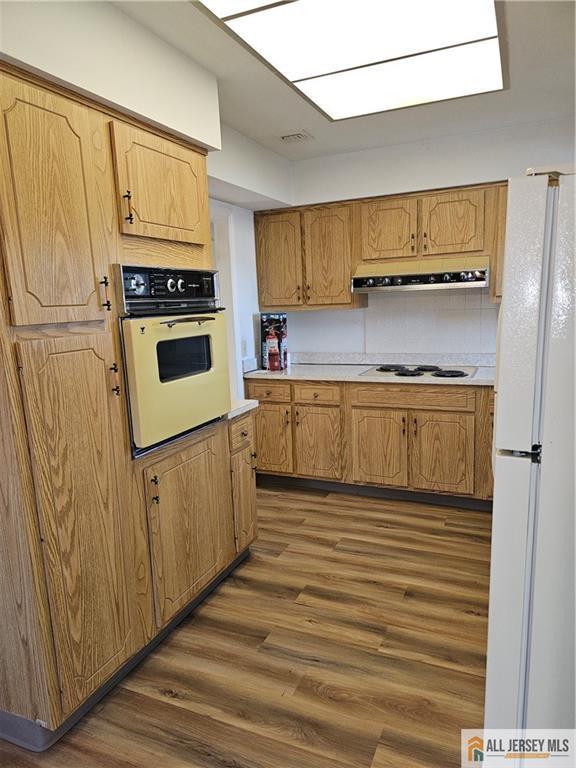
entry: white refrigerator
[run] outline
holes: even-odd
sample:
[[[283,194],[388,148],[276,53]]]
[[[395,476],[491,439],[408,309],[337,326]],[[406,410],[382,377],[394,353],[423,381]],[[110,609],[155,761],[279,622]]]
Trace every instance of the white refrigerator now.
[[[509,180],[503,294],[498,331],[494,449],[494,495],[485,716],[485,728],[575,728],[574,566],[575,470],[574,443],[574,311],[575,175],[543,174]]]

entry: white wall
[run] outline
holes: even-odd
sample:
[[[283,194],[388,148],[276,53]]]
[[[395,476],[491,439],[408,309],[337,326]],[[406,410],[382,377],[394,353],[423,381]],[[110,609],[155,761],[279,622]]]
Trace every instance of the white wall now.
[[[368,309],[288,313],[289,350],[291,354],[305,352],[362,353],[495,353],[498,306],[491,303],[487,290],[459,290],[370,295]]]
[[[3,57],[14,59],[113,104],[210,148],[220,148],[220,126],[217,82],[215,76],[131,19],[108,2],[1,2],[0,51]]]
[[[527,167],[557,162],[574,162],[574,117],[543,123],[534,123],[452,136],[431,141],[402,144],[338,155],[294,162],[294,197],[297,204],[389,194],[501,180],[516,175],[522,175]]]
[[[226,125],[222,125],[222,151],[209,154],[207,164],[209,179],[224,181],[237,189],[222,191],[222,194],[238,194],[237,190],[241,188],[249,192],[243,200],[238,196],[231,199],[232,202],[238,201],[245,205],[256,208],[273,207],[279,205],[291,205],[294,198],[292,164],[289,160],[266,148]]]
[[[229,362],[232,397],[242,399],[243,395],[242,371],[254,368],[256,364],[257,327],[259,315],[256,275],[254,231],[254,219],[252,211],[210,199],[210,207],[214,238],[214,250],[215,266],[219,270],[222,302],[227,311],[228,329]]]

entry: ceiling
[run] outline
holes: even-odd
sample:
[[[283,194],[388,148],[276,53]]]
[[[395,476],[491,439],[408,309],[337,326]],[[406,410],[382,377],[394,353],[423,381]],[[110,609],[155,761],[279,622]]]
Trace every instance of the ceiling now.
[[[127,0],[113,3],[132,18],[215,74],[218,78],[221,118],[223,122],[270,149],[292,160],[297,160],[423,140],[521,123],[544,121],[573,114],[575,86],[574,65],[574,29],[576,4],[570,0],[508,0],[496,3],[499,19],[505,87],[502,91],[334,122],[326,118],[284,81],[212,20],[194,3],[187,0]],[[279,137],[303,129],[314,138],[286,145]]]

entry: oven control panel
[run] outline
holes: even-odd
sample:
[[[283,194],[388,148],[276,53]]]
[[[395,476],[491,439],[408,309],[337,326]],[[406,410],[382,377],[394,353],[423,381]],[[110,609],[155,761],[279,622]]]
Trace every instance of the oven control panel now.
[[[217,272],[205,270],[176,270],[165,268],[130,266],[120,266],[120,280],[124,307],[126,314],[163,314],[183,312],[214,310],[218,308],[218,287]]]

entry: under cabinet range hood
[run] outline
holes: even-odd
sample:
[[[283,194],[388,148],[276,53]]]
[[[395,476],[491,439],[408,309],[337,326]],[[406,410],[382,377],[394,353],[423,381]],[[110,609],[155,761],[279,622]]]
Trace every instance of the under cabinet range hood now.
[[[400,262],[396,261],[388,263],[380,261],[371,263],[365,262],[359,265],[352,279],[352,293],[363,293],[440,289],[473,288],[480,289],[489,286],[489,260],[485,257],[470,257],[461,258],[431,259],[415,262]]]

